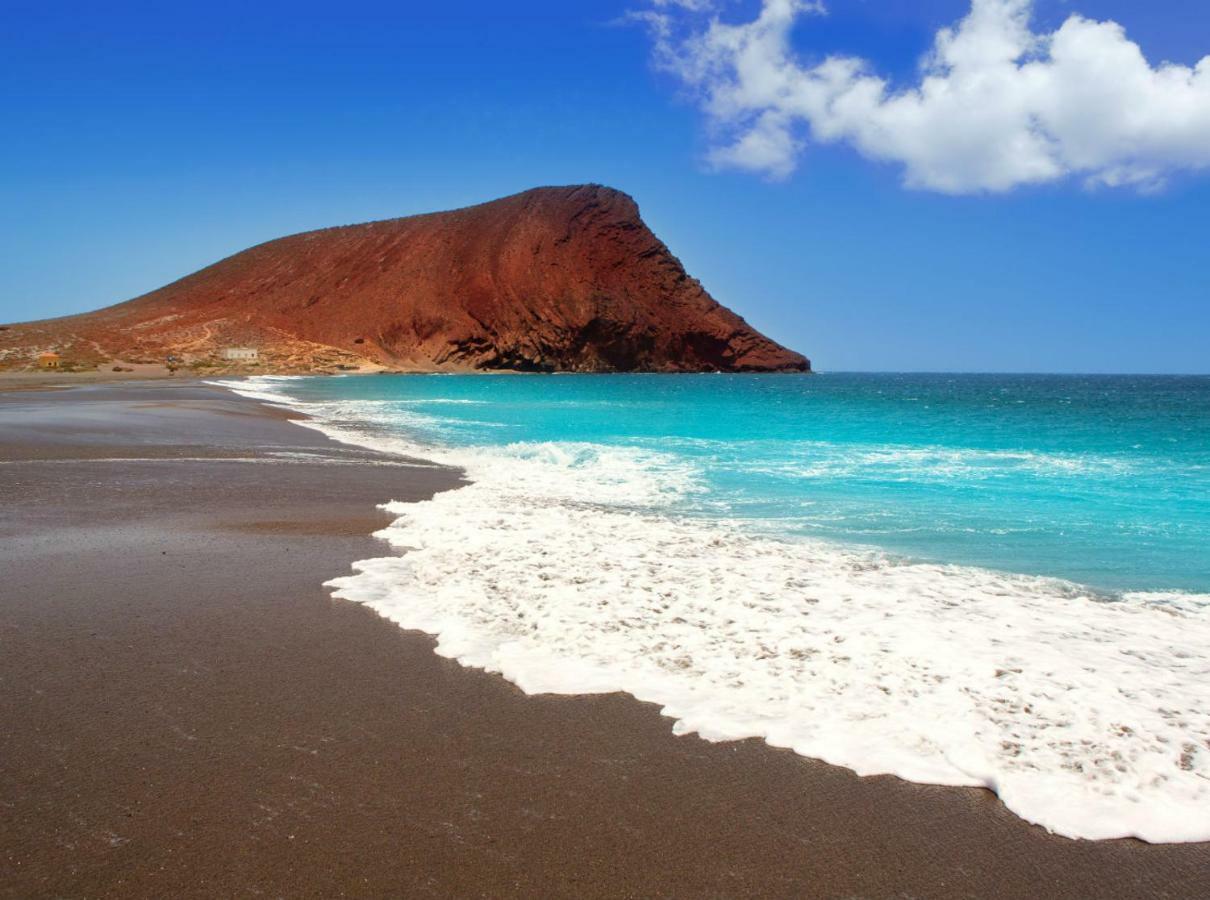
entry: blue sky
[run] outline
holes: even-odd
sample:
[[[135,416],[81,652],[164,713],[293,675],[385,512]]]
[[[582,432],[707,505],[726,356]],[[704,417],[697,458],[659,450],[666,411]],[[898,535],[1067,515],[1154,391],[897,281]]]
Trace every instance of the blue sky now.
[[[905,187],[910,159],[874,159],[858,139],[803,143],[788,174],[717,163],[719,124],[704,109],[701,89],[654,60],[652,35],[641,23],[620,23],[628,11],[656,10],[649,2],[412,3],[346,2],[71,3],[8,0],[0,42],[0,322],[69,314],[130,298],[260,241],[307,229],[461,206],[543,184],[604,182],[632,193],[650,224],[717,298],[778,339],[810,355],[821,369],[905,370],[1210,372],[1210,269],[1205,236],[1210,220],[1210,170],[1175,166],[1158,185],[1088,188],[1080,174],[993,191],[946,192],[929,185]],[[887,3],[880,0],[831,0],[828,16],[805,16],[789,31],[793,55],[805,65],[834,53],[863,58],[895,89],[913,84],[936,32],[970,12],[970,0]],[[1038,0],[1033,30],[1051,32],[1071,13],[1119,22],[1150,59],[1192,66],[1210,51],[1210,6],[1179,0]],[[709,19],[667,3],[658,8],[691,35]],[[740,0],[721,10],[725,23],[752,23],[762,4]]]

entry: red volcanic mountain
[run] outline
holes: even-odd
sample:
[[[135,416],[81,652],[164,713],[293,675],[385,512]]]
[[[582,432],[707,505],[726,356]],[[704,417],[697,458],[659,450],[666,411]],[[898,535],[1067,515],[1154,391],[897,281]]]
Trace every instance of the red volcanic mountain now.
[[[144,296],[93,313],[13,326],[0,331],[0,362],[27,363],[42,350],[57,349],[65,361],[161,361],[170,353],[198,366],[224,366],[224,348],[256,347],[260,371],[316,371],[335,367],[438,371],[501,369],[528,371],[810,371],[809,360],[761,335],[711,297],[642,221],[631,197],[600,185],[537,189],[471,208],[304,233],[258,245]]]

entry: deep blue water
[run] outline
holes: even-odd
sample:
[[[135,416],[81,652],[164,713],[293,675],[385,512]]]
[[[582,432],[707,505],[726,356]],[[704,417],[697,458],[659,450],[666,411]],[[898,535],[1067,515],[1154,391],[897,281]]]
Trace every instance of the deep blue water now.
[[[306,400],[372,401],[378,417],[397,411],[394,427],[423,443],[488,446],[525,442],[569,442],[638,447],[674,455],[695,469],[706,489],[683,501],[697,513],[757,519],[762,526],[882,547],[914,558],[1057,576],[1108,589],[1210,591],[1210,377],[867,374],[833,374],[814,376],[380,376],[291,380],[289,393]]]

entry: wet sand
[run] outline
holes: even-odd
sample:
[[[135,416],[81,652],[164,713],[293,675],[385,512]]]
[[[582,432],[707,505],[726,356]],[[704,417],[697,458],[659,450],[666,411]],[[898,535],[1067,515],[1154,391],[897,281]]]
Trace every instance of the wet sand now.
[[[912,785],[890,777],[868,779],[753,742],[712,745],[694,737],[675,737],[655,708],[626,697],[527,697],[505,681],[436,657],[429,637],[403,631],[360,606],[330,599],[321,584],[357,559],[390,552],[368,534],[387,521],[375,503],[422,498],[458,484],[458,473],[337,445],[265,407],[204,385],[166,381],[3,394],[0,398],[0,890],[4,896],[414,896],[1210,897],[1210,845],[1150,846],[1132,841],[1089,843],[1056,838],[1019,820],[986,791]]]

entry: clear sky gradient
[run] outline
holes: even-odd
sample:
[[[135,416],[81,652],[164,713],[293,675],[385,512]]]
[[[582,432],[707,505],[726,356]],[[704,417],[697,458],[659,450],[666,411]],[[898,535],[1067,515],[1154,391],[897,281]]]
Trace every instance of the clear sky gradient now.
[[[1210,372],[1210,171],[1178,173],[1159,191],[1083,187],[1078,179],[966,197],[905,188],[900,167],[868,160],[844,144],[809,146],[792,175],[781,180],[709,166],[710,125],[678,79],[654,67],[650,34],[625,13],[654,8],[640,0],[477,2],[150,2],[73,3],[7,0],[0,36],[0,322],[81,312],[133,297],[253,244],[302,230],[462,206],[545,184],[603,182],[633,194],[649,223],[715,297],[828,370]],[[829,14],[794,28],[794,51],[805,59],[840,53],[867,58],[885,77],[911,83],[937,29],[965,16],[970,0],[887,3],[880,0],[831,0]],[[1210,51],[1210,5],[1178,0],[1038,0],[1034,21],[1051,30],[1071,13],[1120,22],[1151,60],[1193,65]],[[740,0],[723,11],[727,19],[751,20],[761,4]]]

